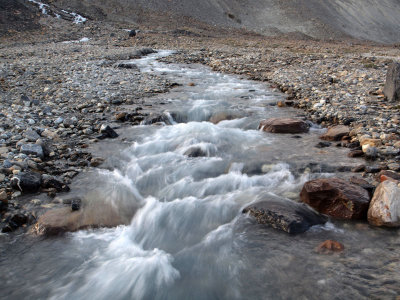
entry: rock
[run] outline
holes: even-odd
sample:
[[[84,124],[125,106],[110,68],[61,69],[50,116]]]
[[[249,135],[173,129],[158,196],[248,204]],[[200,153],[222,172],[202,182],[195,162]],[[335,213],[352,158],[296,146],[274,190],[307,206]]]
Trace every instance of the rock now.
[[[329,141],[337,141],[341,140],[341,138],[349,134],[350,131],[348,127],[343,125],[337,125],[339,126],[334,126],[328,129],[328,131],[320,137],[321,139]]]
[[[331,143],[329,142],[320,142],[314,146],[317,148],[321,148],[330,147],[331,145]]]
[[[67,192],[71,189],[66,184],[59,180],[53,177],[47,177],[49,178],[44,178],[42,181],[42,187],[46,189],[54,189],[58,192]]]
[[[322,243],[316,248],[316,252],[317,252],[320,254],[332,254],[336,252],[342,252],[344,249],[344,245],[339,242],[332,240],[326,240],[326,241]]]
[[[0,212],[6,211],[8,208],[8,198],[7,194],[5,190],[1,190],[0,193]]]
[[[292,234],[302,233],[308,230],[312,226],[325,223],[328,219],[326,217],[319,214],[311,209],[306,205],[288,200],[275,197],[251,205],[243,210],[243,213],[248,213],[255,218],[259,224],[267,224],[275,228],[286,232]]]
[[[362,150],[365,154],[365,156],[369,159],[375,159],[377,157],[378,153],[378,149],[375,147],[368,144],[364,144],[366,145],[362,146]]]
[[[239,116],[234,114],[232,114],[228,112],[217,112],[219,113],[215,113],[209,120],[209,122],[214,123],[212,124],[217,124],[222,121],[227,120],[233,120],[239,118]]]
[[[400,189],[397,183],[390,180],[386,180],[378,185],[370,204],[368,212],[368,222],[372,225],[379,226],[396,227],[400,227]]]
[[[125,122],[127,119],[127,115],[128,117],[127,113],[123,112],[122,112],[120,113],[119,113],[115,115],[115,119],[120,122]]]
[[[71,205],[71,209],[72,211],[76,211],[80,209],[81,205],[81,200],[80,198],[76,198],[72,200]]]
[[[303,133],[308,132],[309,128],[309,127],[307,123],[299,119],[283,118],[270,118],[272,119],[262,120],[258,128],[264,131],[265,131],[273,133]]]
[[[95,157],[91,159],[90,164],[93,167],[97,167],[103,163],[104,162],[104,158],[99,157]]]
[[[23,134],[26,139],[30,142],[37,142],[35,141],[41,138],[41,137],[36,131],[32,130],[28,130]]]
[[[97,206],[90,209],[83,209],[71,211],[72,207],[67,207],[49,210],[39,218],[36,224],[31,229],[31,233],[39,235],[45,235],[50,236],[63,234],[67,232],[73,232],[82,229],[104,227],[114,227],[122,224],[126,224],[130,222],[123,222],[117,213],[110,207],[103,207]]]
[[[20,150],[20,152],[25,154],[28,155],[33,155],[42,159],[44,158],[44,152],[42,146],[37,144],[22,144]]]
[[[18,214],[15,214],[8,219],[7,222],[6,226],[2,228],[2,232],[4,233],[11,232],[15,230],[28,222],[28,216],[25,215],[21,213],[16,213]]]
[[[400,63],[396,62],[393,62],[389,67],[387,73],[385,86],[383,92],[387,99],[392,102],[400,100]]]
[[[100,128],[100,133],[102,133],[103,134],[99,137],[98,137],[99,139],[110,138],[117,138],[119,135],[108,125],[103,124]]]
[[[208,156],[207,152],[205,151],[200,147],[192,147],[185,151],[184,155],[188,156],[189,157],[204,157]]]
[[[400,174],[397,173],[392,171],[386,170],[382,170],[382,172],[381,170],[377,176],[377,178],[380,178],[381,176],[385,176],[393,179],[397,181],[400,181]]]
[[[367,181],[361,178],[354,176],[352,176],[349,181],[350,181],[350,183],[357,185],[361,187],[366,190],[367,190],[368,193],[370,198],[371,199],[375,190],[375,186],[371,184]]]
[[[132,69],[139,70],[139,69],[136,64],[128,62],[120,62],[122,63],[118,63],[116,66],[119,68]]]
[[[309,181],[305,183],[300,194],[301,201],[308,204],[319,212],[340,219],[366,219],[370,198],[367,191],[359,186],[347,182],[338,178],[327,178],[325,179],[318,179]]]
[[[129,31],[129,37],[135,37],[136,35],[136,30],[133,29]]]
[[[360,157],[364,155],[364,152],[361,150],[353,150],[349,152],[347,156],[350,157]]]
[[[19,190],[24,193],[33,193],[38,192],[41,186],[41,176],[39,173],[31,172],[20,172],[20,173],[14,176],[11,180],[11,185],[15,190]]]

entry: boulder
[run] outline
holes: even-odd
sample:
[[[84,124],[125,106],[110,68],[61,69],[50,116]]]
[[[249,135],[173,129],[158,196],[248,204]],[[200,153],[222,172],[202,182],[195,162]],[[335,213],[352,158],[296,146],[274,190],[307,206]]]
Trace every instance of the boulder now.
[[[337,125],[339,126],[334,126],[328,129],[328,131],[320,137],[321,139],[329,141],[337,141],[341,140],[341,138],[349,134],[350,131],[348,127],[343,125]]]
[[[97,206],[78,210],[74,209],[71,204],[71,207],[66,207],[49,210],[39,218],[37,222],[31,229],[31,233],[39,235],[44,235],[48,236],[64,234],[64,233],[77,231],[83,229],[105,227],[113,227],[124,224],[128,224],[128,222],[124,222],[112,208],[113,207],[105,207]]]
[[[11,185],[13,189],[19,190],[24,193],[33,193],[38,192],[41,186],[42,181],[41,176],[41,174],[34,172],[20,172],[20,173],[14,176],[11,180]]]
[[[392,102],[400,100],[400,63],[396,62],[393,62],[389,67],[387,73],[385,86],[383,92],[387,99]]]
[[[371,202],[369,207],[368,214],[368,222],[372,225],[379,226],[396,227],[400,227],[400,188],[396,182],[390,180],[386,180],[378,185]]]
[[[269,132],[274,133],[303,133],[308,132],[309,128],[308,124],[305,122],[299,119],[285,118],[272,118],[270,119],[264,120],[260,122],[259,129]]]
[[[259,224],[267,224],[273,227],[273,228],[281,230],[291,234],[296,234],[305,232],[312,226],[325,223],[327,221],[326,217],[319,214],[307,206],[307,205],[295,202],[285,199],[278,199],[280,198],[274,198],[262,201],[251,205],[243,210],[243,213],[248,213],[255,218]]]
[[[358,185],[351,184],[339,178],[327,178],[325,179],[318,179],[309,181],[305,183],[300,194],[301,201],[308,204],[319,212],[340,219],[366,219],[370,198],[367,191]]]
[[[44,158],[44,152],[42,146],[38,144],[22,144],[20,150],[21,153],[28,155],[33,155],[42,159]]]

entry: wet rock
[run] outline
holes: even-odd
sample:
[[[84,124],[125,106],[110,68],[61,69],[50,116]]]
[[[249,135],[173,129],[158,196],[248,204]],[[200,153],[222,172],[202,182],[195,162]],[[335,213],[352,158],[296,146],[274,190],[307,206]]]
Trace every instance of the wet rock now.
[[[383,170],[381,171],[380,171],[377,177],[380,178],[381,176],[385,176],[393,179],[397,181],[400,181],[400,174],[397,173],[392,171],[387,170]]]
[[[44,152],[42,146],[37,144],[22,144],[20,150],[21,153],[28,155],[33,155],[42,159],[45,157]]]
[[[400,63],[396,62],[393,62],[389,67],[387,73],[385,86],[383,92],[386,97],[389,101],[399,101],[400,99]]]
[[[366,166],[365,168],[365,172],[370,173],[377,173],[381,171],[381,167],[379,166]]]
[[[119,68],[123,68],[128,69],[140,70],[139,69],[134,63],[126,62],[127,63],[120,62],[122,63],[118,63],[116,66]]]
[[[370,198],[367,191],[359,186],[347,182],[338,178],[327,178],[325,179],[318,179],[309,181],[305,183],[300,194],[301,201],[308,204],[319,212],[340,219],[366,219]]]
[[[200,147],[192,147],[185,151],[184,155],[188,156],[189,157],[204,157],[208,156],[207,152],[205,151]]]
[[[100,132],[102,135],[98,137],[99,139],[112,138],[117,138],[119,135],[108,125],[103,124],[100,128]]]
[[[326,217],[319,214],[311,209],[306,205],[288,200],[276,198],[266,200],[256,203],[244,209],[242,213],[248,213],[255,218],[259,224],[267,224],[275,228],[286,232],[292,234],[302,233],[308,230],[312,226],[325,223],[328,219]]]
[[[2,229],[3,234],[4,233],[11,232],[26,224],[28,221],[28,216],[25,215],[21,213],[17,213],[7,219],[6,224]]]
[[[368,212],[368,222],[373,225],[377,226],[398,227],[400,226],[400,188],[396,182],[390,180],[386,180],[378,185],[370,204]]]
[[[375,190],[375,186],[371,184],[367,181],[361,178],[354,176],[352,176],[349,181],[350,181],[350,183],[357,185],[361,187],[366,190],[367,190],[368,194],[371,199]]]
[[[119,113],[115,115],[115,119],[120,122],[125,122],[127,120],[128,114],[124,112],[120,112],[122,113]]]
[[[330,147],[331,145],[331,143],[330,142],[326,142],[322,141],[323,142],[319,142],[318,145],[317,143],[315,147],[317,148],[321,148]]]
[[[72,211],[76,211],[80,209],[81,205],[81,199],[79,198],[74,198],[73,200],[72,198],[71,205],[71,209]]]
[[[97,167],[103,163],[105,161],[104,158],[99,157],[95,157],[91,159],[90,164],[93,167]]]
[[[90,209],[83,209],[72,211],[72,207],[67,207],[49,210],[39,218],[36,224],[31,229],[31,233],[39,235],[45,235],[50,236],[63,234],[67,232],[73,232],[82,229],[104,227],[115,227],[124,223],[115,211],[110,207],[101,207],[97,206]]]
[[[216,113],[209,119],[209,123],[210,122],[214,124],[217,124],[222,121],[227,120],[233,120],[238,118],[239,116],[236,115],[228,112],[218,112],[220,113]]]
[[[350,151],[347,156],[350,157],[362,157],[364,154],[365,153],[361,150],[352,150],[354,151]]]
[[[264,120],[260,122],[259,129],[265,131],[273,133],[303,133],[308,132],[309,128],[308,124],[305,122],[299,119],[283,118],[272,118],[270,119]]]
[[[11,185],[13,189],[18,190],[24,193],[33,193],[38,192],[41,186],[42,179],[40,174],[35,172],[20,172],[20,173],[14,176],[11,181]]]
[[[334,126],[328,129],[328,131],[320,137],[321,139],[329,141],[338,141],[342,139],[342,137],[349,135],[350,130],[349,129],[347,126],[341,125],[337,125],[339,126]]]
[[[344,245],[339,242],[332,240],[326,240],[317,247],[316,250],[319,254],[332,254],[336,252],[342,252],[344,249]]]
[[[59,180],[54,177],[50,176],[50,177],[43,178],[42,183],[42,187],[46,189],[54,189],[58,192],[68,192],[70,189],[68,185],[63,182]]]

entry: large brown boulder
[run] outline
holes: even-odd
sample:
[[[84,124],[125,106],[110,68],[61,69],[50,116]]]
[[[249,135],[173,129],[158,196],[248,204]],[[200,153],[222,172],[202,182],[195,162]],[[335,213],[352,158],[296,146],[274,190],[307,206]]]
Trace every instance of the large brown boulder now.
[[[369,207],[368,214],[368,220],[370,224],[377,226],[400,227],[400,189],[396,181],[387,180],[381,183],[380,183],[375,192]]]
[[[336,218],[345,219],[366,219],[370,198],[367,191],[358,185],[351,184],[339,178],[328,178],[324,179],[318,179],[309,181],[305,183],[300,194],[301,201],[308,204],[319,212]]]
[[[324,140],[333,141],[339,141],[344,136],[349,135],[350,130],[347,126],[341,125],[337,125],[339,126],[334,126],[328,129],[328,131],[323,135],[320,138]]]
[[[399,101],[400,99],[400,63],[396,62],[394,62],[389,66],[386,78],[386,81],[385,86],[383,92],[386,97],[389,101]]]
[[[305,122],[299,119],[287,118],[273,118],[265,120],[264,120],[260,122],[259,129],[261,129],[268,132],[275,133],[304,133],[308,132],[309,128],[308,124]]]

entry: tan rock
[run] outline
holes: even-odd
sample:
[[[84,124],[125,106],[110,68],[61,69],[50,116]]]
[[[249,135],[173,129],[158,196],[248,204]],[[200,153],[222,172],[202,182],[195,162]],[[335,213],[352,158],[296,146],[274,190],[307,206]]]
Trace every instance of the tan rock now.
[[[371,146],[378,147],[382,145],[382,141],[379,139],[362,139],[364,140],[360,141],[361,146],[367,145]]]
[[[260,122],[259,129],[261,129],[268,132],[275,133],[303,133],[308,132],[309,128],[309,127],[306,122],[303,121],[299,119],[285,118],[272,118],[270,119],[264,120]]]
[[[332,141],[336,141],[340,140],[343,136],[349,135],[350,131],[348,127],[343,125],[337,125],[339,126],[334,126],[328,129],[328,131],[323,135],[320,138],[324,140]]]
[[[397,183],[391,180],[386,180],[379,184],[375,192],[369,207],[368,214],[368,220],[371,225],[379,226],[396,227],[400,227],[400,189]]]

